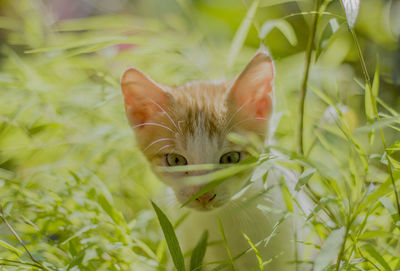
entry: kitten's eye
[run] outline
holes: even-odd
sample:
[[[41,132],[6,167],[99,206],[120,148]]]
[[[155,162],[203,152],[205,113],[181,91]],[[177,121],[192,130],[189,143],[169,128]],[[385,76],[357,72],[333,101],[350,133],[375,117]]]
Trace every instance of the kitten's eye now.
[[[166,154],[166,161],[168,166],[178,166],[187,165],[187,161],[185,157],[181,155],[173,153],[168,153],[170,154]]]
[[[225,164],[238,163],[240,160],[240,152],[236,152],[232,151],[234,152],[229,152],[221,156],[220,160],[220,164]]]

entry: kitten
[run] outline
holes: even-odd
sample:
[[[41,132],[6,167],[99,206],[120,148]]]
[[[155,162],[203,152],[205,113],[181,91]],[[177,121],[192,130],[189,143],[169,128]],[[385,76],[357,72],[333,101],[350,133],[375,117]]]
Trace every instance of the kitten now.
[[[167,172],[158,170],[159,166],[170,167],[185,165],[212,164],[235,164],[250,156],[245,148],[228,140],[226,135],[233,133],[246,136],[252,133],[258,135],[263,141],[268,138],[269,122],[273,109],[273,93],[275,73],[273,62],[265,51],[259,50],[241,73],[234,79],[219,83],[209,82],[198,82],[177,86],[166,86],[158,84],[136,68],[126,70],[121,79],[121,86],[124,98],[127,117],[136,134],[137,142],[161,180],[173,189],[179,207],[201,189],[204,185],[190,185],[182,180],[189,176],[200,176],[208,171]],[[208,246],[202,270],[210,270],[216,265],[206,265],[213,261],[229,260],[229,256],[223,243],[218,223],[219,218],[224,228],[230,253],[234,257],[250,247],[243,234],[244,232],[255,244],[270,235],[270,240],[257,247],[264,261],[271,260],[263,269],[282,271],[295,269],[286,262],[293,260],[294,246],[290,224],[287,220],[274,229],[282,214],[272,211],[277,206],[281,205],[280,192],[278,188],[270,189],[266,195],[261,194],[265,189],[262,182],[257,182],[245,187],[252,172],[244,172],[230,178],[211,190],[192,201],[184,208],[177,207],[169,211],[172,219],[177,219],[188,209],[192,211],[177,230],[178,238],[184,252],[193,249],[204,230],[209,230],[209,242],[220,241]],[[250,251],[222,270],[250,270],[259,266],[254,251]],[[273,181],[269,175],[267,183]]]

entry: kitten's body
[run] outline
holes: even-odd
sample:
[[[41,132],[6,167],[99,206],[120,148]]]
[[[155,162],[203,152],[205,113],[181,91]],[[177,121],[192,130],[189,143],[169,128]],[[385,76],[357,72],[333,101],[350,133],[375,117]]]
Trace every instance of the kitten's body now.
[[[135,129],[138,143],[162,181],[173,189],[177,201],[176,208],[169,211],[172,219],[177,219],[185,212],[185,208],[178,207],[199,191],[205,184],[190,184],[184,181],[186,177],[200,176],[210,171],[163,172],[158,170],[159,166],[197,165],[202,164],[236,163],[250,156],[245,147],[233,143],[226,138],[230,132],[245,136],[253,133],[263,140],[267,139],[269,118],[272,112],[274,69],[271,59],[263,52],[258,52],[242,73],[236,79],[220,83],[201,82],[188,84],[177,87],[161,86],[136,69],[130,69],[125,72],[121,80],[127,115],[131,124]],[[278,271],[293,270],[285,263],[292,260],[293,248],[292,235],[290,222],[286,221],[275,229],[274,227],[282,217],[282,213],[264,211],[282,205],[279,188],[271,189],[265,194],[262,182],[252,184],[244,190],[252,173],[248,171],[239,173],[198,197],[187,205],[192,211],[178,229],[178,238],[185,252],[193,248],[204,230],[209,230],[210,242],[223,240],[218,223],[219,217],[225,232],[230,253],[233,258],[251,247],[243,235],[247,235],[254,244],[273,234],[269,241],[257,246],[264,261],[273,259],[264,269]],[[223,242],[208,247],[204,262],[229,260],[229,256]],[[238,271],[250,270],[258,265],[255,253],[251,251],[233,262]],[[224,270],[232,270],[232,266],[228,264]],[[274,177],[266,182],[271,186]],[[208,270],[215,266],[208,265],[204,270]]]

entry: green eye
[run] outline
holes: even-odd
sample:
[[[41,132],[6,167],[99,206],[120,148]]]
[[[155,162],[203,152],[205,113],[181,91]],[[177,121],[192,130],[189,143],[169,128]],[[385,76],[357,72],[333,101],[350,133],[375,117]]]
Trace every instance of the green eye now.
[[[220,160],[220,164],[227,164],[238,163],[240,160],[240,152],[229,152],[221,156]]]
[[[178,166],[187,165],[187,161],[185,157],[181,155],[173,153],[168,153],[170,154],[166,154],[165,159],[166,157],[166,162],[168,166]]]

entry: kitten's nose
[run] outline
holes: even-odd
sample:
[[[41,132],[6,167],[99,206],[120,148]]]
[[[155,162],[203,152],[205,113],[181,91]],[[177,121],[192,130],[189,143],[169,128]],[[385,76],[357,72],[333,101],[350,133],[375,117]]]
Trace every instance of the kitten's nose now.
[[[201,205],[205,206],[210,202],[215,199],[216,195],[216,194],[209,192],[207,192],[205,193],[197,198],[196,197],[196,201],[198,201]]]

